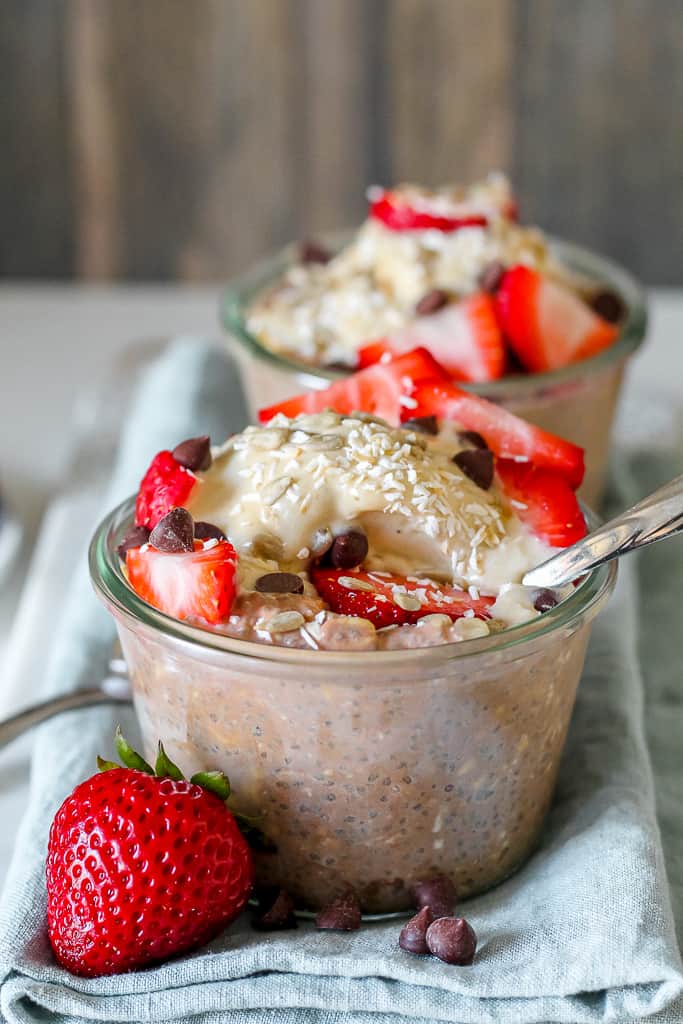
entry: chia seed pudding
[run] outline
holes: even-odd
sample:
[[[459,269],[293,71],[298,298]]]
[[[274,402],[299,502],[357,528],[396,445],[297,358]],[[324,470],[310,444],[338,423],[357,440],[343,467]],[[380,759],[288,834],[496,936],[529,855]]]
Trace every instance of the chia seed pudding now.
[[[254,819],[276,845],[277,853],[255,853],[258,882],[286,886],[301,908],[317,909],[350,886],[357,892],[365,912],[376,913],[411,909],[410,888],[420,879],[443,873],[452,878],[462,899],[483,891],[513,872],[534,849],[550,802],[591,627],[584,622],[542,638],[529,649],[495,651],[495,644],[505,633],[482,640],[393,654],[389,665],[381,652],[355,653],[330,665],[331,652],[286,651],[300,661],[272,663],[226,651],[195,652],[119,621],[119,631],[148,757],[161,736],[170,755],[193,772],[210,765],[228,773],[235,795],[234,806]],[[489,650],[458,659],[458,650],[484,643]],[[450,659],[432,661],[430,654],[454,650]]]
[[[536,458],[557,460],[558,471],[533,465],[528,455],[501,457],[499,436],[491,443],[462,424],[421,421],[394,428],[375,415],[327,412],[287,417],[278,413],[266,426],[248,428],[217,448],[201,437],[157,455],[141,484],[132,531],[128,508],[115,512],[92,542],[94,585],[116,618],[147,753],[162,739],[170,756],[194,771],[219,767],[232,779],[235,808],[255,819],[276,848],[256,855],[259,881],[286,886],[301,907],[318,908],[352,886],[366,912],[402,911],[411,905],[410,889],[422,878],[445,872],[463,897],[481,891],[512,872],[532,850],[551,797],[592,619],[612,586],[611,570],[601,570],[579,586],[552,593],[522,587],[523,573],[586,531],[567,475],[567,446],[538,450]]]

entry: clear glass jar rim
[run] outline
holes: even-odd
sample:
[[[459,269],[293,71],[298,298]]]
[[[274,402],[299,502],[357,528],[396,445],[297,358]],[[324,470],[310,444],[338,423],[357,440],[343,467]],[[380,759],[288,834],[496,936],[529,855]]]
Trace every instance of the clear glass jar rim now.
[[[496,400],[523,399],[533,393],[573,382],[588,373],[595,373],[632,354],[644,340],[647,324],[646,296],[643,288],[627,270],[611,260],[576,244],[546,235],[554,255],[567,267],[615,290],[625,303],[628,312],[619,336],[613,345],[594,356],[558,370],[524,376],[511,376],[484,383],[462,385],[468,390]],[[254,266],[250,271],[234,279],[224,292],[221,301],[221,320],[227,331],[256,358],[298,375],[302,386],[320,388],[345,376],[344,372],[319,367],[287,358],[267,348],[246,327],[245,310],[256,293],[272,284],[291,262],[299,244],[291,243]],[[322,244],[336,251],[348,242],[354,232],[346,231],[320,235]]]
[[[264,662],[332,667],[343,663],[354,669],[371,663],[374,668],[423,664],[432,666],[487,654],[496,654],[527,644],[534,644],[553,633],[576,626],[582,621],[597,614],[614,587],[618,570],[614,561],[593,571],[575,589],[572,595],[541,616],[528,622],[482,638],[421,648],[366,652],[326,651],[283,647],[238,639],[177,620],[154,608],[138,596],[126,580],[116,549],[125,533],[132,526],[135,498],[131,497],[112,510],[97,527],[89,548],[90,575],[96,593],[111,610],[125,618],[150,630],[213,652],[222,652]],[[584,506],[584,510],[590,530],[599,524],[599,518]]]

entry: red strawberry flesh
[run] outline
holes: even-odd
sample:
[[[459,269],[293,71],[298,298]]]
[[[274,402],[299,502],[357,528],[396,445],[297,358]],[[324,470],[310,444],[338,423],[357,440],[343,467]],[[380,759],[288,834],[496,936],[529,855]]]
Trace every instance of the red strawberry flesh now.
[[[515,355],[527,370],[537,373],[558,369],[596,354],[612,344],[618,335],[618,327],[600,317],[569,287],[526,266],[517,265],[504,274],[496,296],[499,318],[505,335]]]
[[[136,501],[135,524],[152,530],[157,524],[172,508],[186,505],[188,499],[197,482],[196,476],[177,461],[170,451],[165,450],[158,453],[154,458],[141,482]]]
[[[396,575],[359,570],[354,571],[329,569],[318,567],[311,570],[311,579],[319,594],[335,613],[367,618],[377,629],[390,625],[414,624],[426,615],[437,613],[447,615],[454,621],[469,612],[482,619],[490,618],[489,609],[494,599],[487,597],[473,598],[466,592],[445,584],[439,584],[427,579],[415,581]],[[420,599],[421,608],[413,610],[403,608],[396,601],[397,593]]]
[[[235,573],[237,558],[235,550],[229,542],[225,540],[206,548],[201,541],[195,541],[195,550],[190,553],[170,553],[159,551],[148,545],[131,549],[125,554],[129,582],[138,595],[153,606],[178,619],[199,621],[215,625],[228,619],[235,595]]]
[[[327,388],[299,395],[259,411],[259,422],[266,423],[279,413],[291,418],[304,413],[315,413],[330,409],[342,415],[360,411],[377,415],[395,426],[400,423],[404,407],[403,400],[408,399],[417,385],[424,381],[448,380],[448,376],[444,370],[425,349],[418,348],[387,363],[380,363],[335,382]]]
[[[502,377],[506,367],[506,351],[496,314],[495,303],[492,297],[485,293],[476,293],[458,302],[451,303],[432,315],[422,317],[386,338],[370,342],[360,348],[358,355],[361,367],[377,362],[386,352],[391,356],[400,355],[418,346],[428,350],[453,379],[477,382],[492,380]]]
[[[416,407],[404,412],[404,419],[414,416],[436,415],[438,419],[455,421],[466,430],[479,433],[494,453],[501,458],[526,459],[538,466],[555,470],[566,478],[572,487],[578,487],[583,479],[585,467],[583,449],[518,417],[506,409],[478,396],[465,391],[454,384],[429,382],[417,386],[412,394]]]
[[[446,215],[429,210],[426,204],[422,207],[412,206],[396,194],[389,191],[383,191],[370,201],[370,217],[381,222],[392,231],[420,230],[432,229],[448,233],[467,227],[485,227],[488,223],[488,217],[480,212]]]
[[[526,463],[519,463],[499,458],[495,467],[504,492],[513,505],[517,517],[538,537],[550,546],[562,547],[575,543],[587,533],[585,521],[575,494],[566,480],[556,472]]]

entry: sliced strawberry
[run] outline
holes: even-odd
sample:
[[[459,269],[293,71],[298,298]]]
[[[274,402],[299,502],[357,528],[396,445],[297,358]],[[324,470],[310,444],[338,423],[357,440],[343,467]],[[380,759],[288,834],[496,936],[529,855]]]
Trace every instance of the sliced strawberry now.
[[[381,190],[371,198],[369,212],[371,217],[382,222],[390,230],[397,231],[433,229],[445,232],[452,232],[464,227],[482,227],[488,225],[488,216],[477,212],[448,215],[429,210],[427,201],[419,208],[406,203],[398,194],[389,190]]]
[[[563,547],[574,543],[586,534],[586,524],[576,496],[565,478],[556,472],[527,463],[519,463],[501,458],[496,465],[496,470],[505,494],[512,502],[517,517],[528,526],[533,533],[548,544],[555,547]]]
[[[484,619],[491,618],[488,610],[494,599],[487,597],[471,598],[468,593],[450,586],[429,581],[414,581],[398,575],[380,574],[359,570],[330,569],[318,567],[311,570],[311,579],[319,594],[334,612],[368,619],[378,628],[394,624],[410,624],[429,614],[439,613],[448,615],[453,620],[461,617],[468,611],[473,611],[476,617]],[[421,607],[417,610],[406,610],[396,603],[394,595],[407,593],[421,600]],[[347,585],[353,581],[360,589]]]
[[[537,466],[552,469],[563,475],[573,487],[578,487],[584,476],[584,454],[583,449],[518,417],[506,409],[478,396],[465,391],[453,383],[428,383],[417,385],[412,396],[417,405],[410,410],[404,410],[403,418],[434,415],[441,419],[456,421],[463,428],[481,434],[494,454],[502,458],[526,458]]]
[[[397,355],[395,339],[393,338],[379,338],[369,342],[364,343],[358,351],[358,366],[361,370],[373,365],[381,361],[388,362]]]
[[[259,422],[266,423],[279,412],[290,418],[303,413],[314,413],[329,409],[345,415],[355,411],[363,411],[383,418],[395,425],[400,424],[402,407],[401,399],[410,396],[415,386],[424,381],[448,380],[448,376],[428,352],[422,349],[415,350],[390,362],[375,365],[335,382],[326,389],[305,393],[259,411]]]
[[[395,356],[420,346],[428,350],[454,379],[476,382],[501,378],[506,369],[506,350],[496,313],[495,301],[491,295],[480,291],[458,302],[448,304],[432,315],[421,317],[382,340],[368,343],[359,350],[360,366],[368,366],[387,352]]]
[[[200,620],[215,625],[225,620],[229,615],[235,595],[235,572],[237,557],[235,550],[229,542],[225,540],[205,549],[202,541],[194,541],[195,552],[177,554],[159,551],[148,545],[131,549],[125,554],[129,582],[138,595],[153,606],[178,619]]]
[[[507,271],[504,275],[496,296],[500,323],[514,353],[529,371],[538,372],[557,369],[593,355],[612,344],[618,335],[618,327],[600,317],[569,288],[526,266],[518,265]]]
[[[164,450],[156,455],[141,482],[136,501],[135,522],[136,526],[144,526],[151,530],[164,515],[172,508],[185,505],[190,494],[197,481],[195,475],[177,462],[170,451]]]

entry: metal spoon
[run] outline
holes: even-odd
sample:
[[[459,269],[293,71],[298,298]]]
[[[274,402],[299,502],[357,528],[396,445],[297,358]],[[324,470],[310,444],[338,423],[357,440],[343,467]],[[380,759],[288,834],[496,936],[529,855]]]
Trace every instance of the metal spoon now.
[[[132,701],[125,662],[120,655],[110,658],[109,669],[111,674],[103,679],[98,686],[70,692],[53,697],[24,709],[0,722],[0,749],[33,727],[63,712],[103,704],[131,704]]]
[[[526,585],[537,587],[552,588],[572,581],[604,563],[655,542],[675,535],[683,531],[683,476],[679,476],[663,486],[625,512],[614,518],[574,544],[525,574],[522,582]]]

